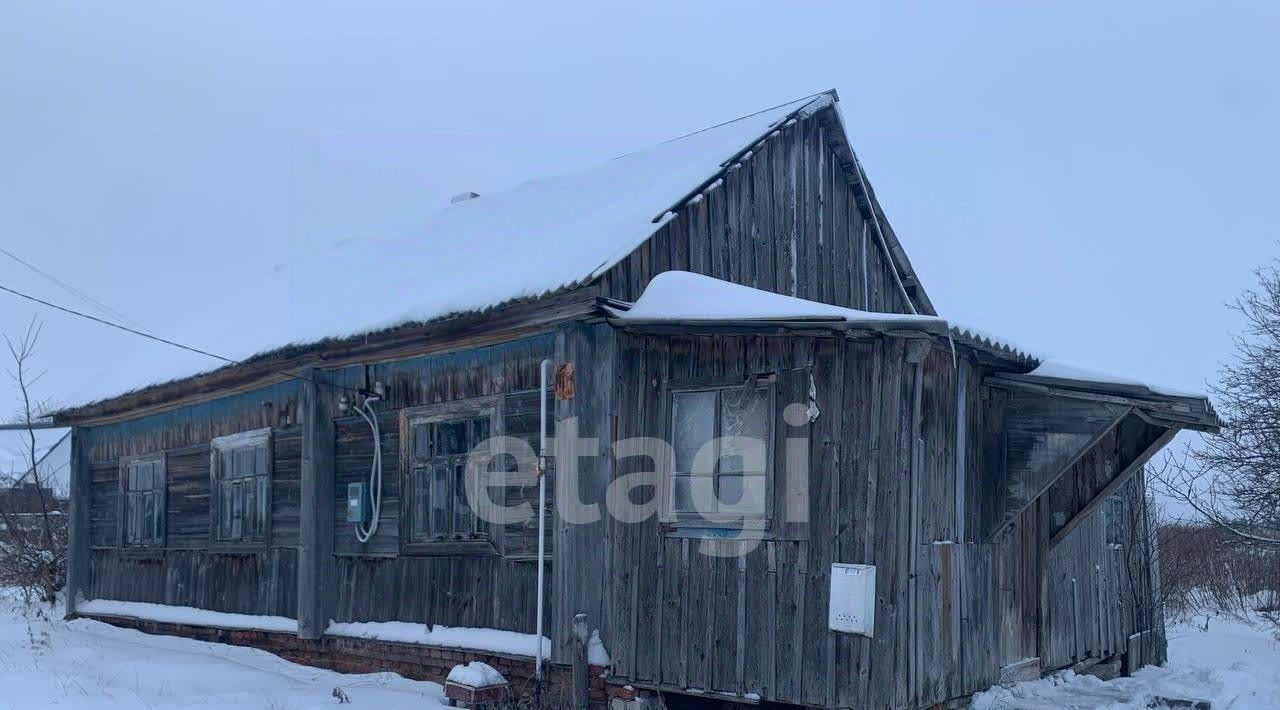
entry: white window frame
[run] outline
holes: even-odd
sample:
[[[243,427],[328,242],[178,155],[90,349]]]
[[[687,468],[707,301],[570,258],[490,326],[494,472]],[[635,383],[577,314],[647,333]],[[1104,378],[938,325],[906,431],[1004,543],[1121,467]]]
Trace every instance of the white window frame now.
[[[666,394],[668,413],[667,429],[672,458],[662,468],[660,499],[660,521],[671,528],[695,528],[765,530],[770,527],[774,503],[777,417],[777,387],[772,378],[761,378],[753,382],[698,384],[671,387]],[[724,514],[677,511],[672,510],[672,495],[673,479],[679,474],[675,471],[676,417],[675,401],[679,395],[702,392],[716,392],[715,419],[713,430],[715,439],[722,438],[722,393],[727,390],[751,388],[764,391],[767,399],[765,422],[767,432],[765,437],[764,510],[759,514],[745,514],[738,512]],[[720,471],[721,459],[717,453],[715,473],[710,474],[713,478],[713,493],[719,498],[719,479],[727,474]]]
[[[264,547],[270,544],[271,532],[273,468],[272,437],[270,428],[263,428],[216,438],[211,441],[210,484],[210,541],[218,547]],[[239,537],[224,536],[222,508],[222,489],[224,481],[223,454],[240,450],[265,448],[265,470],[242,478],[261,479],[262,483],[254,483],[254,503],[258,510],[258,518],[261,522],[261,532],[256,534],[251,530],[243,532]],[[243,515],[240,529],[244,530],[245,524]]]

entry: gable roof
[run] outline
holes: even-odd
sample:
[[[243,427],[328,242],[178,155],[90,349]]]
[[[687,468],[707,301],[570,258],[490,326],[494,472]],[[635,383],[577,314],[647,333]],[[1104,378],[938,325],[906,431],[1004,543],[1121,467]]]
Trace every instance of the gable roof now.
[[[591,283],[650,239],[682,206],[720,178],[732,164],[790,120],[817,115],[830,128],[844,166],[865,186],[865,179],[845,135],[834,89],[769,108],[576,171],[532,180],[508,190],[459,201],[430,215],[410,236],[349,239],[308,253],[296,262],[276,266],[259,276],[247,275],[238,291],[285,295],[285,309],[259,313],[230,306],[208,317],[208,328],[240,362],[200,373],[181,373],[173,379],[55,413],[62,422],[90,415],[100,404],[266,360],[297,359],[320,346],[473,313],[561,292]],[[885,237],[895,267],[905,279],[915,280],[908,261],[871,193],[869,199],[884,227]],[[239,349],[227,336],[240,331],[272,334],[273,342],[255,342]],[[242,328],[245,319],[272,318],[269,327]],[[913,291],[928,312],[933,308],[917,283]]]
[[[327,338],[370,333],[407,323],[426,322],[452,314],[479,311],[512,301],[533,298],[591,282],[640,246],[674,215],[670,211],[722,171],[727,162],[826,93],[794,101],[696,132],[577,171],[531,180],[508,190],[465,199],[431,214],[414,234],[393,239],[353,239],[280,269],[281,281],[290,297],[308,305],[304,312],[293,314],[279,345],[315,342]],[[332,285],[349,282],[356,293]]]

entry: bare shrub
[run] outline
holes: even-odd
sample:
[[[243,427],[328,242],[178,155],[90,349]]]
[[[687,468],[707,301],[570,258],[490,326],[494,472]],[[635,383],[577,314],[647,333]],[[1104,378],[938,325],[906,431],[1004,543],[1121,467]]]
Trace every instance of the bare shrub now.
[[[1164,606],[1170,617],[1183,619],[1202,613],[1227,614],[1247,617],[1256,612],[1280,612],[1280,551],[1273,546],[1248,542],[1226,529],[1215,525],[1179,522],[1163,525],[1157,530]]]
[[[36,599],[52,603],[65,583],[68,530],[65,504],[58,500],[40,468],[35,428],[44,406],[33,399],[31,388],[41,377],[31,369],[40,330],[40,324],[34,318],[23,336],[15,340],[6,336],[5,341],[13,362],[9,372],[22,403],[16,419],[24,436],[24,471],[8,472],[0,480],[4,495],[0,495],[0,584],[18,588],[27,600]]]

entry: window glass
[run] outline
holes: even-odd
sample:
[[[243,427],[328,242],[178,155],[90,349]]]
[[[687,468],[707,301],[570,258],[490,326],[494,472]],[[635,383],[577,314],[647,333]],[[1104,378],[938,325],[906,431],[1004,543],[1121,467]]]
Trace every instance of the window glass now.
[[[436,425],[437,433],[437,455],[445,456],[465,454],[469,451],[468,442],[468,421],[454,421],[452,422],[442,422]]]
[[[269,499],[270,447],[267,441],[255,440],[251,442],[224,445],[214,444],[217,449],[215,478],[217,482],[217,538],[225,542],[259,542],[265,540],[270,516]]]
[[[721,435],[720,470],[726,472],[764,473],[766,466],[764,458],[769,430],[769,422],[767,417],[768,395],[767,390],[755,388],[745,389],[726,389],[721,392]]]
[[[692,521],[700,517],[728,522],[763,517],[767,514],[772,428],[772,401],[769,387],[730,386],[718,389],[680,391],[672,393],[672,443],[674,458],[667,494],[667,514]],[[716,447],[712,458],[696,459],[698,452],[711,444]]]
[[[414,453],[416,458],[423,459],[428,458],[432,455],[433,443],[432,425],[427,423],[423,423],[413,426],[414,448]]]
[[[453,420],[413,424],[410,429],[414,438],[410,446],[417,464],[411,475],[413,492],[410,529],[414,538],[420,540],[442,539],[473,534],[476,530],[475,514],[466,498],[466,481],[469,454],[491,437],[490,416],[472,417]],[[504,458],[496,457],[488,462],[489,470],[501,470],[508,463]]]
[[[1119,494],[1115,494],[1106,501],[1104,508],[1104,532],[1106,545],[1115,546],[1121,546],[1124,541],[1124,524],[1127,512],[1124,499]]]
[[[158,544],[162,542],[164,526],[163,494],[165,485],[163,464],[161,460],[131,461],[124,466],[123,481],[124,513],[122,517],[122,537],[125,544],[132,545]]]
[[[447,533],[449,524],[448,513],[448,505],[449,471],[445,465],[435,465],[432,470],[432,478],[430,494],[431,501],[430,505],[431,535],[443,535]]]
[[[713,391],[677,392],[673,398],[673,410],[674,420],[672,444],[675,452],[675,471],[679,473],[692,473],[695,456],[700,448],[715,437],[715,424],[717,392]]]
[[[466,496],[466,464],[465,460],[453,462],[453,508],[452,533],[457,534],[463,534],[471,532],[473,518]]]

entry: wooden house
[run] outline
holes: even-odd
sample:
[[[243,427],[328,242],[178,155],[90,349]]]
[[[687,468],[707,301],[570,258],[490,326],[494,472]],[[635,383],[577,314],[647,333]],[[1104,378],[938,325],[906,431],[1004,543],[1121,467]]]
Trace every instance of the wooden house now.
[[[538,576],[537,477],[488,471],[489,506],[526,512],[495,522],[464,495],[462,455],[489,435],[538,449],[542,387],[554,433],[543,598],[552,672],[569,661],[574,615],[584,613],[608,652],[607,685],[664,691],[677,697],[829,707],[916,708],[955,703],[998,682],[1069,667],[1163,662],[1163,623],[1153,591],[1159,579],[1146,512],[1143,464],[1179,431],[1219,426],[1206,399],[1058,366],[938,316],[849,144],[835,92],[826,92],[731,121],[591,168],[488,195],[463,194],[411,239],[355,245],[287,272],[296,322],[280,321],[282,346],[229,366],[59,412],[56,421],[73,428],[72,543],[68,613],[133,623],[106,599],[296,620],[296,629],[203,636],[259,644],[291,657],[331,667],[405,669],[403,643],[344,640],[343,631],[370,621],[535,632]],[[758,456],[691,469],[690,453],[732,430],[756,433]],[[659,462],[615,446],[638,436],[670,441],[675,454]],[[199,635],[219,617],[168,625],[139,612],[133,622],[149,630]],[[377,494],[376,531],[347,521]],[[690,510],[686,499],[700,490],[724,508]],[[651,514],[613,515],[625,502]],[[554,388],[541,377],[549,360]]]

